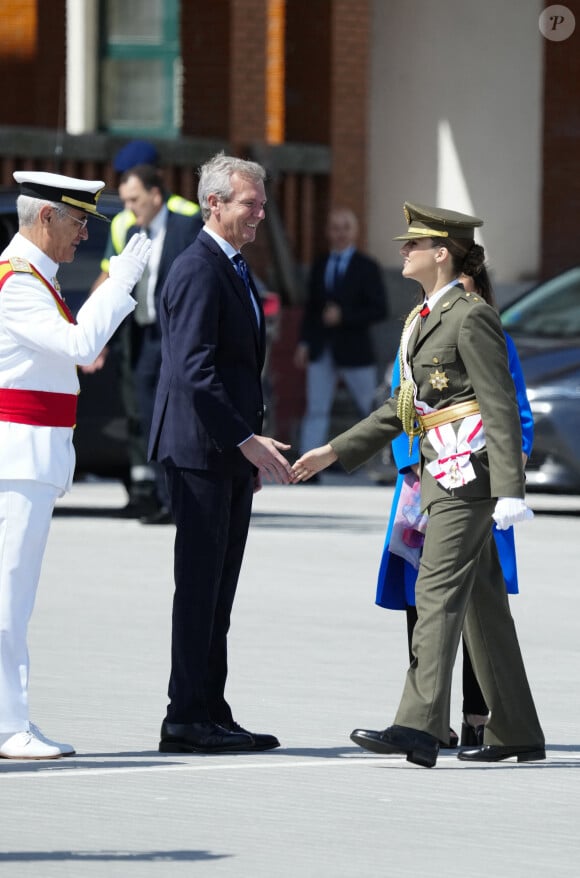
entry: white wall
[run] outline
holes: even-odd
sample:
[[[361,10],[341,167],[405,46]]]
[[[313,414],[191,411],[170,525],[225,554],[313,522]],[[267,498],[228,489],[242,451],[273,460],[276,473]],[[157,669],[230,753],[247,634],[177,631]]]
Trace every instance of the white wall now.
[[[542,97],[542,39],[537,22],[544,4],[539,0],[411,0],[405,4],[394,0],[373,0],[373,44],[371,62],[368,249],[387,267],[400,264],[397,245],[390,239],[405,230],[401,204],[406,200],[474,213],[485,220],[479,240],[484,244],[496,283],[510,283],[534,276],[539,263]]]

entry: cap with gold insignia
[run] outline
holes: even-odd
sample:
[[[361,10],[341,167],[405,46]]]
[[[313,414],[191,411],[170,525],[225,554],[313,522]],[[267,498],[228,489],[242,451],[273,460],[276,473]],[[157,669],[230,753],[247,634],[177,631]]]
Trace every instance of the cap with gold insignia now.
[[[476,217],[450,210],[405,202],[403,207],[405,218],[408,224],[408,230],[403,234],[397,236],[392,239],[406,241],[411,239],[428,237],[433,238],[437,237],[446,238],[461,238],[474,239],[474,229],[483,225],[483,220]]]
[[[55,203],[63,203],[84,211],[90,215],[108,222],[109,218],[97,211],[97,201],[106,184],[102,180],[85,180],[47,172],[21,171],[14,171],[13,176],[19,185],[21,194]]]

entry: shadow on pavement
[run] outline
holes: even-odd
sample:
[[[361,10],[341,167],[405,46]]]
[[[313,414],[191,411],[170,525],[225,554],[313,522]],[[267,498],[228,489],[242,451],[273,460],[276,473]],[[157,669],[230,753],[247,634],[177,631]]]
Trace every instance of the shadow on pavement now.
[[[139,519],[126,516],[123,512],[122,507],[106,507],[100,506],[96,507],[84,506],[76,506],[58,505],[54,508],[53,517],[99,518],[117,518],[129,521]]]
[[[0,853],[0,862],[43,862],[66,861],[101,862],[105,861],[128,862],[201,861],[215,860],[227,858],[233,856],[229,854],[217,854],[204,850],[165,850],[143,851],[79,851],[62,850],[58,851],[28,851],[4,853]]]

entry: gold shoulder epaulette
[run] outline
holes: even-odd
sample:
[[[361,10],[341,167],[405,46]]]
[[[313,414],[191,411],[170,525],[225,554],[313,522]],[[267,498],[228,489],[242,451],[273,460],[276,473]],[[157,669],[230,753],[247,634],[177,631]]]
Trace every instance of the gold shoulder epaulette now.
[[[33,269],[29,262],[25,258],[21,257],[14,257],[9,259],[10,265],[13,271],[18,272],[22,272],[33,273]]]

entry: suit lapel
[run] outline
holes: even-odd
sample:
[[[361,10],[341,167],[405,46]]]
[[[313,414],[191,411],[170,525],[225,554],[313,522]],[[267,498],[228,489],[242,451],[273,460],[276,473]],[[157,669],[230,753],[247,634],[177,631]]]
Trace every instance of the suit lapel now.
[[[254,310],[244,283],[236,271],[231,261],[211,236],[201,230],[198,235],[197,240],[209,249],[216,256],[220,270],[224,278],[224,282],[228,284],[241,302],[248,317],[260,356],[263,361],[265,346],[265,337],[264,316],[260,299],[253,280],[250,276],[250,282],[260,313],[260,326],[258,326]]]

